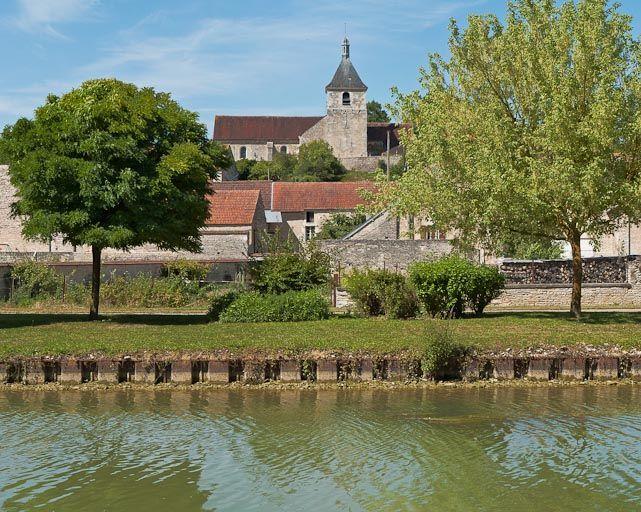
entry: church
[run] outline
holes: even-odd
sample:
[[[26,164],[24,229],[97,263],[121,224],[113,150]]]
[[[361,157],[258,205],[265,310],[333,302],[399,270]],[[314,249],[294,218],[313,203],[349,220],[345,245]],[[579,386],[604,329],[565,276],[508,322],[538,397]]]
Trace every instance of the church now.
[[[235,160],[250,159],[271,161],[275,152],[296,154],[301,144],[315,140],[324,140],[330,145],[335,155],[347,169],[375,170],[381,158],[386,156],[389,135],[390,163],[396,163],[400,159],[399,126],[393,123],[367,123],[367,87],[360,77],[350,58],[350,43],[346,36],[342,45],[342,57],[334,76],[326,87],[326,116],[238,116],[216,115],[214,121],[213,139],[229,147]]]

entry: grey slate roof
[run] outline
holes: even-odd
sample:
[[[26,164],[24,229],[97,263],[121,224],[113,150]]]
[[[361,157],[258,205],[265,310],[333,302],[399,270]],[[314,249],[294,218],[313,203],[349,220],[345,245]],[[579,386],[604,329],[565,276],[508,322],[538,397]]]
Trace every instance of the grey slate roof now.
[[[348,56],[343,56],[342,60],[331,81],[325,88],[326,91],[360,91],[364,92],[367,90],[367,86],[362,81]]]

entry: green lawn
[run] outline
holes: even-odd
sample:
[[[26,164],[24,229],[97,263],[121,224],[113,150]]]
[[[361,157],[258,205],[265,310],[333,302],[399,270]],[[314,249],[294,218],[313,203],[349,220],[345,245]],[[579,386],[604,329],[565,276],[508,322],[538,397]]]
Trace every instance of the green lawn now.
[[[104,354],[108,355],[181,351],[208,352],[225,349],[235,353],[320,350],[365,351],[372,353],[391,353],[405,350],[420,351],[429,333],[447,329],[462,343],[482,349],[521,348],[547,345],[568,346],[580,343],[594,345],[615,344],[624,348],[641,347],[641,313],[604,313],[589,313],[580,323],[561,313],[492,313],[482,318],[467,318],[455,321],[427,320],[397,321],[378,319],[335,318],[325,321],[294,323],[248,324],[208,324],[203,315],[109,315],[97,322],[89,322],[85,316],[72,314],[0,314],[0,357],[20,355],[64,355]]]

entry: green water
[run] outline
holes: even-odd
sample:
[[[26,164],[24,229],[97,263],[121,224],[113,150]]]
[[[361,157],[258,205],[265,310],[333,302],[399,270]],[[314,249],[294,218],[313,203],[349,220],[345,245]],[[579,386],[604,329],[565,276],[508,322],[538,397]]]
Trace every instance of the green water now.
[[[386,391],[264,391],[260,390],[144,391],[0,391],[0,509],[9,511],[196,510],[241,511],[392,510],[485,511],[619,511],[641,510],[641,387],[624,385],[604,387],[462,389]]]

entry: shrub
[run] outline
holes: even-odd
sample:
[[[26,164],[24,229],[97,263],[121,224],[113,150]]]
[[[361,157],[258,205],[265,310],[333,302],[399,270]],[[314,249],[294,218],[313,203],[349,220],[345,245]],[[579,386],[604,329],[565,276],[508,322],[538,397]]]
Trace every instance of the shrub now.
[[[429,333],[427,338],[425,350],[422,359],[421,364],[424,375],[436,379],[443,379],[449,377],[460,377],[461,361],[468,353],[468,349],[461,344],[455,341],[449,329],[436,328],[433,332]]]
[[[253,286],[262,293],[271,294],[277,294],[292,291],[302,291],[317,288],[328,284],[330,279],[330,261],[328,255],[318,250],[312,245],[306,250],[295,251],[290,247],[276,249],[276,252],[265,257],[263,261],[253,261],[249,267],[249,273]]]
[[[240,294],[220,315],[220,322],[283,322],[300,321],[321,320],[329,317],[329,303],[317,289],[297,292],[289,292],[282,294],[261,294],[257,292],[249,292]]]
[[[409,271],[410,279],[415,287],[419,298],[428,313],[434,317],[438,315],[451,318],[460,318],[467,304],[477,315],[481,314],[489,302],[498,296],[503,289],[505,280],[496,268],[483,265],[476,265],[469,261],[458,256],[453,255],[433,262],[421,262],[413,264]]]
[[[174,261],[168,262],[163,265],[161,272],[164,277],[178,277],[184,280],[193,281],[204,281],[209,271],[209,266],[195,261],[183,259],[179,259]]]
[[[474,312],[476,316],[481,316],[486,306],[500,295],[505,285],[505,276],[501,273],[497,267],[483,265],[475,266],[467,287],[466,296],[468,305]]]
[[[279,311],[280,321],[300,321],[321,320],[326,319],[330,316],[329,307],[329,303],[326,297],[318,290],[309,290],[301,292],[290,292],[276,296],[275,299],[279,304]]]
[[[18,302],[33,299],[47,299],[58,298],[62,296],[63,282],[63,276],[50,266],[43,263],[30,260],[26,260],[13,264],[11,272],[11,276],[17,280],[17,286],[14,300]]]
[[[418,299],[415,292],[407,282],[403,276],[397,276],[402,278],[391,281],[383,290],[383,307],[384,313],[388,318],[395,319],[404,319],[413,318],[418,314],[420,309]]]
[[[433,317],[438,315],[457,318],[462,314],[465,302],[465,280],[469,273],[470,262],[457,256],[450,256],[433,262],[421,262],[413,264],[409,270],[410,279],[414,285],[419,298],[428,313]]]
[[[369,316],[376,316],[385,315],[391,318],[410,318],[415,316],[418,311],[418,302],[415,294],[403,276],[386,270],[377,270],[367,269],[365,270],[354,270],[345,278],[345,287],[361,312]]]
[[[239,298],[241,291],[240,289],[227,289],[215,294],[211,299],[207,315],[211,321],[219,321],[221,315],[235,300]]]
[[[367,316],[378,316],[384,313],[380,291],[375,274],[381,271],[367,269],[365,270],[354,270],[344,278],[344,285],[350,296],[355,303],[358,309]]]

